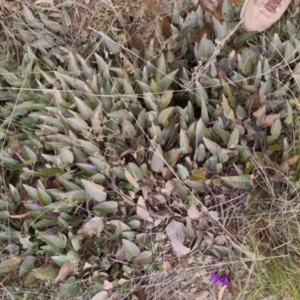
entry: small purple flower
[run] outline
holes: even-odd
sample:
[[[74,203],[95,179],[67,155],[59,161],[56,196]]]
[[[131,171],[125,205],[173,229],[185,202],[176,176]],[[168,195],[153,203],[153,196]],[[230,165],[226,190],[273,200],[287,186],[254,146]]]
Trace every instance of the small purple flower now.
[[[39,207],[43,207],[42,206],[41,202],[37,200],[36,202],[35,200],[35,204]]]
[[[239,196],[245,193],[245,190],[240,188],[237,188],[235,192],[236,192],[237,196]]]
[[[52,229],[48,229],[47,231],[46,229],[46,233],[51,234],[49,235],[53,234],[53,233]]]
[[[49,218],[54,220],[58,218],[58,213],[54,212],[50,212],[49,211],[48,216],[51,217]]]
[[[14,154],[13,156],[13,160],[14,159],[18,161],[20,161],[20,157],[16,154]]]
[[[226,275],[220,276],[215,272],[213,273],[211,273],[210,277],[213,284],[216,284],[229,285],[229,279]]]
[[[239,174],[235,169],[233,170],[228,174],[231,176],[238,176]]]

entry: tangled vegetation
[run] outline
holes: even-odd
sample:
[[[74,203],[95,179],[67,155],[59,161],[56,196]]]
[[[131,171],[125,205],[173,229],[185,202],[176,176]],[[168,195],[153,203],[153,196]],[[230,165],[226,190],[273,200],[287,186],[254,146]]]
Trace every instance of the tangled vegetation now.
[[[266,299],[270,296],[280,299],[298,299],[300,292],[297,280],[299,255],[299,121],[300,49],[299,30],[294,24],[292,15],[263,34],[245,33],[239,28],[239,8],[224,0],[222,7],[222,21],[194,1],[160,8],[165,16],[147,24],[147,2],[132,7],[118,2],[102,1],[93,4],[102,17],[83,26],[76,18],[85,12],[94,13],[88,0],[80,6],[76,1],[37,1],[30,6],[21,2],[13,8],[9,1],[1,2],[2,28],[11,56],[2,60],[0,68],[0,137],[1,141],[0,236],[0,274],[3,299],[218,299]],[[137,36],[145,38],[139,44]]]

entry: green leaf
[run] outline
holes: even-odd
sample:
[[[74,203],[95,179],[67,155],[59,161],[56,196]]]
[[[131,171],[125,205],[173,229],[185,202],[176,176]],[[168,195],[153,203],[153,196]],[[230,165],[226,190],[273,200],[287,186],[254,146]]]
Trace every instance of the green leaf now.
[[[219,151],[220,153],[221,147],[214,142],[204,137],[203,140],[206,147],[213,155],[218,155]]]
[[[137,245],[130,241],[125,239],[122,239],[122,245],[125,252],[125,256],[127,260],[127,261],[131,261],[141,253],[141,252]]]
[[[143,177],[142,173],[140,169],[136,164],[131,162],[132,163],[128,163],[128,166],[127,164],[126,168],[128,171],[136,181],[138,181],[142,179]]]
[[[191,175],[189,179],[192,181],[201,181],[206,180],[206,173],[207,173],[206,169],[202,168],[195,170]]]
[[[37,190],[37,189],[34,188],[25,184],[23,184],[23,186],[28,194],[29,194],[29,196],[35,200],[39,201],[40,200],[39,197]]]
[[[175,112],[176,112],[176,108],[172,106],[162,110],[159,115],[158,118],[159,125],[160,124],[162,124],[164,128],[167,127],[168,124],[170,119],[173,117]]]
[[[199,57],[200,60],[204,60],[205,61],[213,54],[215,50],[215,46],[213,42],[209,39],[207,39],[207,34],[205,34],[202,38],[196,51],[198,53],[195,53],[196,57]]]
[[[281,120],[279,119],[278,119],[272,124],[271,129],[271,135],[278,138],[280,136],[282,128]]]
[[[206,125],[209,121],[209,117],[206,103],[204,99],[205,98],[201,98],[201,118]]]
[[[158,60],[157,64],[156,79],[155,77],[156,82],[159,82],[165,75],[167,71],[167,66],[164,55],[163,53]]]
[[[72,151],[70,151],[68,147],[65,147],[60,149],[60,157],[62,162],[66,165],[71,165],[69,164],[73,163],[74,159],[74,155],[73,155]]]
[[[74,99],[75,103],[80,114],[84,120],[88,120],[92,117],[93,113],[93,110],[83,101],[75,96]]]
[[[57,236],[53,235],[49,235],[42,232],[40,232],[38,238],[40,239],[50,246],[54,251],[55,252],[59,253],[63,253],[63,249],[65,249],[67,244],[67,241]]]
[[[108,114],[107,115],[108,118],[116,119],[116,120],[120,121],[124,119],[125,118],[131,121],[133,121],[133,117],[132,113],[127,110],[123,109],[117,111],[115,111]]]
[[[230,133],[227,131],[225,131],[225,130],[218,126],[214,126],[213,129],[213,130],[217,135],[221,137],[222,141],[227,145],[229,141],[230,137]]]
[[[144,99],[145,104],[149,111],[153,111],[158,112],[158,107],[156,103],[156,99],[157,100],[153,93],[149,92],[144,92],[143,97],[143,101]]]
[[[18,191],[13,185],[9,184],[9,187],[10,193],[15,203],[16,201],[16,203],[21,199],[20,195]]]
[[[53,220],[43,219],[41,220],[36,223],[32,223],[32,227],[35,229],[41,228],[44,227],[48,227],[57,225],[57,220]]]
[[[171,84],[173,83],[175,76],[177,73],[179,69],[177,69],[171,72],[172,73],[167,74],[160,80],[159,85],[160,91],[163,92],[167,91]]]
[[[13,73],[8,72],[7,70],[1,67],[0,68],[0,72],[4,79],[7,83],[14,87],[21,87],[23,83],[22,80],[21,80]]]
[[[99,202],[103,202],[105,201],[107,197],[107,193],[104,192],[104,187],[93,182],[83,179],[81,181],[88,195],[92,198]]]
[[[0,274],[2,274],[17,270],[19,267],[23,259],[20,257],[18,256],[14,256],[10,258],[1,262],[0,265]]]
[[[46,266],[48,267],[43,267],[34,269],[29,273],[37,278],[37,279],[42,280],[52,280],[57,276],[58,270],[52,267]]]
[[[160,110],[164,109],[168,107],[173,97],[173,90],[168,90],[164,92],[163,95],[160,96],[158,102],[157,100],[157,104]]]
[[[236,115],[238,119],[243,120],[245,119],[247,115],[246,114],[245,109],[240,105],[238,105],[236,109]]]
[[[234,42],[233,40],[234,45],[238,47],[241,46],[248,41],[253,37],[258,34],[256,33],[258,32],[247,32],[242,34],[241,34],[235,37]]]
[[[284,56],[284,60],[287,64],[288,63],[294,60],[295,58],[296,50],[292,43],[288,40],[285,43]]]
[[[99,204],[95,206],[94,205],[94,210],[95,210],[102,213],[109,214],[109,213],[113,214],[118,212],[118,202],[114,201],[106,201],[104,202]]]
[[[228,185],[234,188],[238,188],[247,190],[253,188],[253,186],[251,182],[250,175],[240,175],[240,176],[222,177],[220,179]]]
[[[28,256],[30,257],[26,257],[20,266],[19,272],[19,276],[22,276],[33,269],[34,267],[35,258],[32,256]]]
[[[172,149],[165,154],[165,159],[167,163],[170,167],[174,167],[181,156],[182,154],[182,150],[180,149]]]
[[[0,221],[2,222],[8,219],[10,215],[11,214],[7,211],[0,211]]]
[[[80,298],[78,296],[82,283],[78,281],[75,277],[71,276],[73,277],[69,277],[67,280],[60,284],[60,286],[58,294],[58,299],[76,299]]]
[[[222,11],[222,16],[225,21],[233,21],[234,17],[234,9],[230,1],[231,0],[223,0]]]
[[[186,132],[185,131],[181,129],[180,132],[179,140],[180,148],[184,154],[190,153],[192,152],[192,148],[189,143],[189,139]]]
[[[189,170],[188,172],[187,168],[180,164],[177,164],[177,168],[178,174],[181,180],[184,180],[188,178],[189,176]]]
[[[83,120],[84,119],[72,118],[67,118],[66,121],[74,130],[79,131],[86,131],[90,128],[89,127],[88,123]]]
[[[235,127],[230,136],[230,138],[228,142],[227,147],[229,149],[234,149],[237,144],[238,144],[239,140],[239,131],[237,127]]]

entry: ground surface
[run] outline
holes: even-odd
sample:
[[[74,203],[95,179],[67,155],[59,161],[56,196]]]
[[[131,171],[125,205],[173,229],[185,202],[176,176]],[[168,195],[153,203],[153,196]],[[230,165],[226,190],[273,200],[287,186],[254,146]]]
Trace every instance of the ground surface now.
[[[148,0],[126,1],[95,0],[77,1],[44,0],[32,1],[4,1],[0,2],[0,37],[1,43],[0,68],[0,137],[1,141],[0,212],[0,277],[1,299],[184,299],[299,299],[300,292],[297,279],[299,275],[299,104],[300,44],[298,3],[293,1],[291,8],[279,22],[264,34],[246,33],[238,26],[241,1],[166,1]]]

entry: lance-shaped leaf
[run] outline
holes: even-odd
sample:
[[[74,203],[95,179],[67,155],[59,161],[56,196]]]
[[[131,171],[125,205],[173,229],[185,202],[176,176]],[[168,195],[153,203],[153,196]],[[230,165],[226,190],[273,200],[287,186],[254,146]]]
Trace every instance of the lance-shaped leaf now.
[[[221,180],[227,184],[228,185],[234,188],[247,189],[252,189],[253,187],[252,181],[250,175],[241,175],[239,176],[221,177]]]
[[[155,172],[159,172],[164,166],[164,159],[162,147],[159,144],[156,148],[152,157],[151,164],[151,170]]]
[[[214,142],[206,138],[203,138],[203,140],[207,149],[214,155],[219,155],[217,154],[221,151],[221,147]]]
[[[122,239],[122,242],[123,248],[125,252],[125,256],[127,260],[127,261],[131,261],[141,253],[141,252],[137,245],[130,241],[126,239]]]
[[[74,99],[75,103],[80,114],[84,120],[88,120],[92,117],[93,113],[93,110],[83,101],[77,97],[75,95]]]
[[[17,270],[19,267],[23,259],[21,257],[15,256],[10,258],[6,260],[5,260],[0,263],[0,274],[6,273]]]
[[[237,144],[238,144],[239,140],[239,131],[237,127],[235,127],[230,136],[230,138],[228,142],[227,147],[229,149],[234,149]]]
[[[54,235],[47,234],[40,232],[38,238],[45,242],[48,245],[56,252],[58,253],[62,253],[67,244],[67,242],[66,240]]]
[[[106,200],[107,196],[107,194],[104,190],[103,186],[97,184],[93,182],[83,179],[81,181],[88,195],[95,200],[99,202],[102,202]]]

